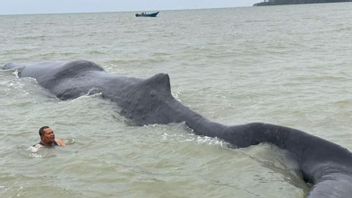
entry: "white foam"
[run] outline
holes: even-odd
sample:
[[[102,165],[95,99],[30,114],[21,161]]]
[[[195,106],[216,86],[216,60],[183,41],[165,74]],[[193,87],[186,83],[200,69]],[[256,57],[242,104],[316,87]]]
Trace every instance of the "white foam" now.
[[[19,78],[19,74],[18,76],[19,73],[17,69],[12,73],[18,78]]]
[[[194,134],[173,134],[163,133],[162,135],[162,139],[163,141],[170,140],[175,140],[181,142],[194,142],[198,144],[217,145],[221,147],[225,147],[229,145],[228,143],[223,141],[223,140],[216,138],[204,136],[198,136]]]
[[[182,102],[182,100],[180,98],[181,91],[177,90],[173,91],[172,90],[172,94],[177,101]]]
[[[32,153],[31,152],[30,157],[35,158],[42,158],[44,157],[40,154],[36,153]]]

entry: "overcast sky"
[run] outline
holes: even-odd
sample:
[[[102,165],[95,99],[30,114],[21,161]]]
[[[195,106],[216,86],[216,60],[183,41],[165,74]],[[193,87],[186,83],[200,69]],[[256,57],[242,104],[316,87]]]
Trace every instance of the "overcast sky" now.
[[[263,0],[0,0],[0,15],[9,14],[20,14],[43,13],[56,13],[79,12],[95,12],[114,11],[118,11],[161,10],[191,9],[208,8],[235,7],[251,6],[255,3]]]

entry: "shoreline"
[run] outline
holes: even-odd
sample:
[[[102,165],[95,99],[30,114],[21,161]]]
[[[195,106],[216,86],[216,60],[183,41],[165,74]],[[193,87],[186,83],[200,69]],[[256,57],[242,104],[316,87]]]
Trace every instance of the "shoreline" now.
[[[253,4],[253,6],[268,6],[283,5],[287,5],[304,4],[314,4],[331,3],[339,3],[348,2],[352,2],[352,0],[317,0],[309,0],[305,1],[295,0],[290,0],[282,1],[284,0],[279,0],[277,1],[261,2]]]

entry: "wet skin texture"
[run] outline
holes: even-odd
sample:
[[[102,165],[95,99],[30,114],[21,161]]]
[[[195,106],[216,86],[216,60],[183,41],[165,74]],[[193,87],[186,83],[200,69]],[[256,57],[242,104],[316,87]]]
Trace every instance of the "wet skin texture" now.
[[[264,143],[270,143],[282,149],[286,150],[297,163],[304,180],[314,185],[308,195],[309,198],[347,198],[352,196],[352,155],[350,151],[338,145],[307,133],[295,129],[264,123],[252,123],[234,126],[227,126],[208,120],[177,101],[171,94],[168,74],[158,74],[147,79],[142,79],[115,75],[105,72],[103,68],[92,62],[86,61],[74,61],[72,62],[56,62],[27,65],[6,64],[3,69],[17,70],[19,77],[31,77],[36,79],[39,85],[45,88],[62,100],[73,99],[80,96],[99,92],[103,97],[116,103],[121,110],[121,114],[138,125],[155,124],[163,124],[179,122],[183,122],[192,129],[195,134],[203,136],[216,137],[225,141],[238,148]]]

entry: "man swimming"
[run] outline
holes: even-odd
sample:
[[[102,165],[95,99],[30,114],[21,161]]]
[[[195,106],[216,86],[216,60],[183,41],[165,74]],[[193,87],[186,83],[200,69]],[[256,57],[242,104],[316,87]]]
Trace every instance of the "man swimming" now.
[[[31,148],[32,152],[37,152],[41,147],[49,148],[57,146],[65,147],[65,143],[64,140],[60,139],[55,139],[55,135],[53,130],[48,126],[44,126],[39,129],[40,140],[41,139],[39,143],[32,146]]]

